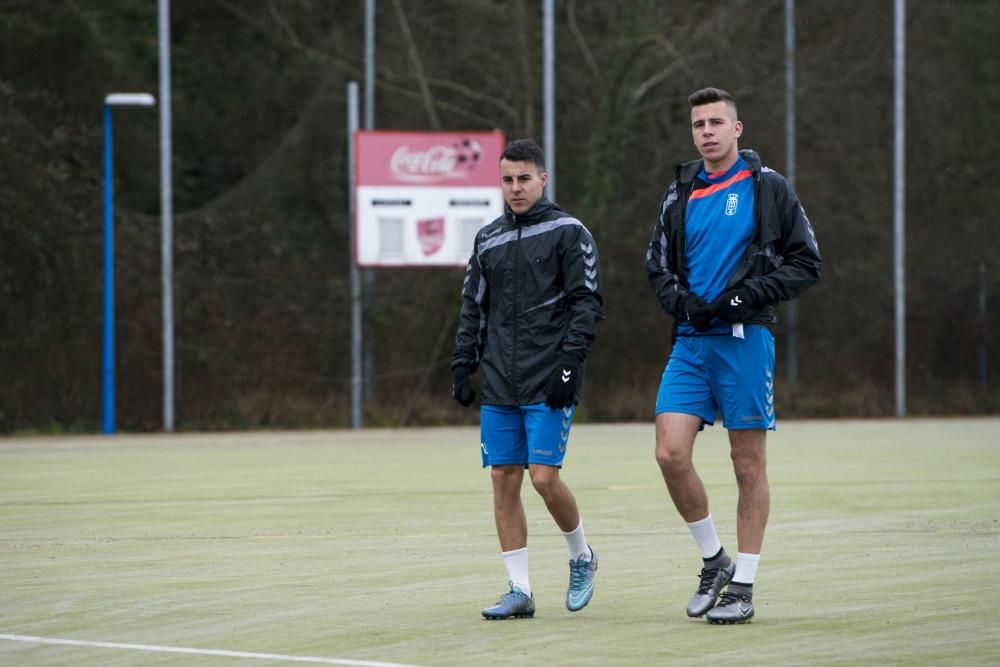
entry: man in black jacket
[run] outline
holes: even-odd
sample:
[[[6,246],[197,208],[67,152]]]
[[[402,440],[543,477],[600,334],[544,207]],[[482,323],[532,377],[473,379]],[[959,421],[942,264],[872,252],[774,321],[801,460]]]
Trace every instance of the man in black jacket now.
[[[455,351],[451,361],[453,398],[466,407],[472,404],[476,395],[469,376],[478,368],[482,368],[481,449],[483,467],[491,466],[495,520],[510,589],[495,605],[481,611],[486,619],[533,617],[535,608],[528,575],[527,526],[520,491],[526,467],[533,485],[566,539],[570,561],[570,577],[565,606],[571,611],[581,610],[591,599],[598,560],[585,538],[582,521],[573,494],[560,477],[572,418],[582,384],[585,362],[602,313],[601,279],[596,245],[587,228],[542,195],[547,179],[542,150],[531,140],[518,140],[508,143],[499,161],[506,213],[479,231],[466,271]]]
[[[767,431],[775,428],[773,386],[775,305],[796,297],[819,279],[821,260],[814,232],[796,195],[780,175],[762,165],[756,153],[737,149],[743,129],[732,95],[716,88],[707,88],[690,95],[692,137],[702,159],[677,166],[676,177],[663,198],[645,261],[650,283],[663,309],[674,318],[674,342],[656,401],[656,458],[671,497],[698,544],[703,560],[699,586],[688,605],[686,614],[716,623],[744,623],[754,616],[753,585],[769,510],[765,447]],[[739,495],[737,514],[737,553],[735,563],[723,548],[711,518],[706,490],[691,462],[695,437],[705,424],[712,425],[719,413],[728,432]]]

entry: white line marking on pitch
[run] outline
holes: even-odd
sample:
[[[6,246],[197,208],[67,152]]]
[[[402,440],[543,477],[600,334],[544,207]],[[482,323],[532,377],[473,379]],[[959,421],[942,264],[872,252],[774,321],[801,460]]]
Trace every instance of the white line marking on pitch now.
[[[418,666],[400,663],[289,655],[178,647],[79,640],[6,634],[0,633],[0,639],[32,643],[93,647],[146,651],[150,652],[191,654],[279,661],[296,662],[345,666],[350,667],[416,667]]]

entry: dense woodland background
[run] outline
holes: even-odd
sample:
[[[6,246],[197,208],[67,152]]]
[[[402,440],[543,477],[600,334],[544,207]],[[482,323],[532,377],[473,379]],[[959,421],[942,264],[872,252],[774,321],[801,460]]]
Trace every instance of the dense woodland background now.
[[[309,0],[172,0],[172,23],[178,428],[346,427],[350,420],[346,83],[363,79],[363,2]],[[559,1],[557,5],[557,200],[592,230],[602,253],[607,313],[593,351],[580,417],[595,420],[648,420],[668,347],[670,323],[647,287],[643,261],[658,202],[677,162],[693,158],[686,95],[709,84],[735,93],[746,128],[740,147],[753,147],[778,171],[785,170],[784,0],[728,0],[712,3]],[[108,91],[158,91],[156,2],[152,0],[0,0],[0,431],[98,430],[101,390],[102,99]],[[779,416],[891,416],[894,404],[892,229],[892,0],[799,0],[796,4],[797,189],[815,227],[825,261],[822,281],[800,300],[800,387],[786,386],[783,324],[778,328]],[[1000,139],[1000,1],[910,0],[907,4],[907,371],[910,415],[1000,412],[1000,239],[1000,200],[994,183]],[[378,0],[375,126],[387,129],[500,130],[508,137],[542,137],[541,3],[535,0]],[[118,423],[123,430],[159,430],[162,399],[158,111],[131,108],[116,112]],[[473,423],[478,415],[450,401],[448,371],[462,270],[378,270],[373,298],[375,385],[365,408],[365,423],[383,425]],[[987,317],[980,316],[981,283],[986,286]]]

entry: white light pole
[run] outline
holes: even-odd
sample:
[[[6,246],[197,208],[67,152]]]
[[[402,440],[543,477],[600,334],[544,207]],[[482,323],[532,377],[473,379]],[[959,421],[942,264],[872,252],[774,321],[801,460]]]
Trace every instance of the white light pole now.
[[[786,178],[794,192],[796,185],[796,144],[795,121],[795,35],[794,8],[795,0],[785,0],[785,63],[786,101]],[[797,391],[799,382],[798,345],[798,324],[799,316],[798,301],[793,299],[787,303],[787,377],[789,386],[792,391]]]
[[[895,319],[895,358],[896,372],[895,395],[896,417],[906,416],[906,397],[905,350],[906,346],[905,309],[905,83],[905,0],[895,0],[894,7],[894,162],[893,208]]]
[[[103,237],[104,241],[103,266],[103,394],[102,432],[106,434],[115,434],[115,397],[114,378],[115,374],[114,343],[114,257],[113,194],[112,108],[116,106],[155,106],[155,98],[147,93],[113,93],[107,95],[104,102],[104,214]]]
[[[543,124],[545,159],[548,176],[546,194],[551,201],[556,202],[556,171],[555,106],[555,45],[554,22],[554,5],[553,0],[543,0]]]
[[[352,80],[347,87],[347,119],[348,169],[349,178],[348,245],[351,313],[351,422],[353,430],[362,428],[362,397],[363,389],[362,366],[362,288],[360,272],[355,258],[356,246],[356,213],[357,209],[356,192],[356,138],[359,124],[358,117],[358,83]]]

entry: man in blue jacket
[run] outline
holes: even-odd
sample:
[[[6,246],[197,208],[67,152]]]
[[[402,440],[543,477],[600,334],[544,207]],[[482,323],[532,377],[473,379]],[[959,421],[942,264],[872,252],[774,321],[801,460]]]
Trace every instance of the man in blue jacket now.
[[[775,304],[795,298],[819,279],[821,260],[814,232],[801,204],[783,177],[763,165],[755,152],[737,149],[743,129],[733,97],[721,89],[707,88],[690,95],[692,139],[702,159],[678,165],[675,179],[663,197],[646,260],[649,281],[663,309],[674,318],[674,342],[656,400],[656,458],[674,504],[689,528],[704,558],[699,587],[688,604],[687,615],[723,624],[748,622],[754,615],[753,586],[770,506],[765,451],[767,431],[776,428],[773,397]],[[728,432],[739,495],[737,514],[737,551],[735,562],[722,547],[713,522],[705,489],[691,462],[695,436],[706,425],[712,425],[719,413]]]
[[[515,140],[506,145],[499,164],[505,203],[505,214],[480,230],[465,275],[456,344],[451,363],[453,375],[452,397],[464,406],[472,405],[476,395],[470,377],[477,368],[482,368],[481,445],[482,465],[491,467],[495,521],[510,589],[495,605],[481,611],[486,619],[533,617],[535,606],[528,575],[527,524],[520,493],[525,468],[568,545],[570,574],[565,606],[574,613],[587,605],[593,593],[598,557],[588,545],[574,495],[558,475],[565,455],[570,427],[582,383],[585,363],[602,313],[601,279],[596,245],[587,228],[542,195],[547,180],[542,149],[531,140]]]

